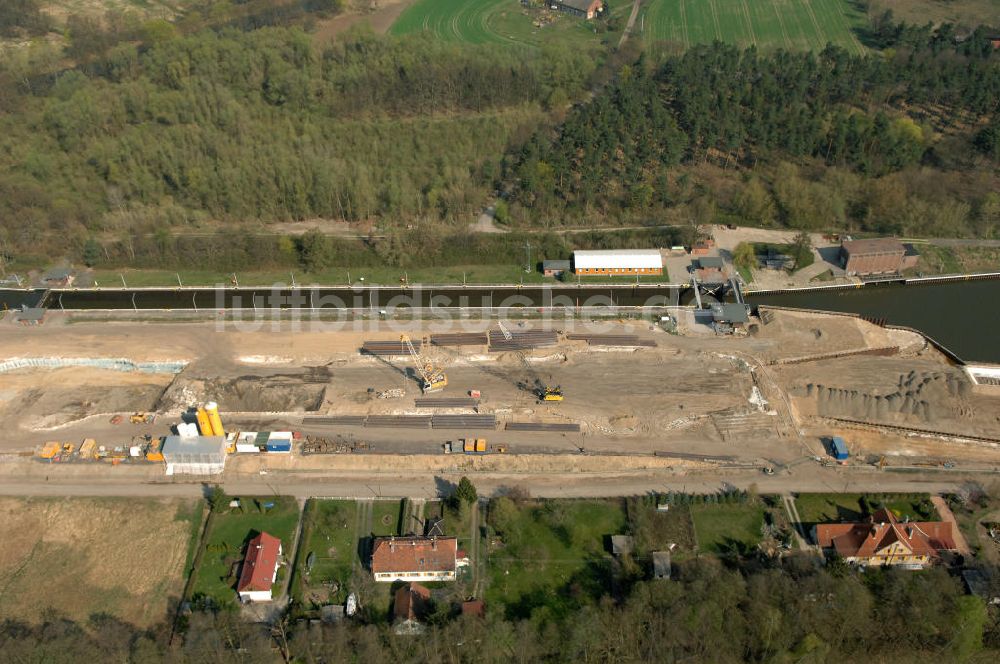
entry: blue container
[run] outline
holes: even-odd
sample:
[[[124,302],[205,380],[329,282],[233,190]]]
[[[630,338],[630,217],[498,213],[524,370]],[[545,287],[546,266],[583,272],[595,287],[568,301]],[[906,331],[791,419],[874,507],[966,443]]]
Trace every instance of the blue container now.
[[[849,459],[849,454],[847,446],[844,440],[840,437],[833,437],[831,444],[831,452],[836,460],[840,461]]]
[[[269,441],[266,445],[266,450],[269,452],[291,452],[291,441],[285,440],[276,440],[274,441]]]

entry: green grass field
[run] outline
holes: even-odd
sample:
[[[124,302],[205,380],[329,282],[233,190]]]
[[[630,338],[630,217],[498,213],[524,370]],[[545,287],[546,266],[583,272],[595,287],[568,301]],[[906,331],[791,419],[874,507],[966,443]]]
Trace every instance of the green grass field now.
[[[372,535],[379,536],[398,535],[402,505],[401,501],[376,501],[373,508],[372,531]]]
[[[861,53],[865,50],[852,29],[865,23],[865,16],[847,0],[649,0],[640,16],[636,31],[641,31],[648,46],[661,45],[666,42],[685,48],[697,44],[711,43],[716,40],[745,46],[756,45],[759,49],[780,48],[802,50],[821,50],[829,42],[839,45],[854,53]]]
[[[611,557],[607,551],[605,539],[611,535],[623,533],[625,528],[625,514],[620,501],[610,500],[577,501],[569,500],[552,500],[525,505],[516,510],[502,537],[503,545],[491,551],[489,561],[490,582],[486,594],[487,603],[506,607],[508,615],[526,616],[543,607],[554,612],[573,611],[583,596],[598,597],[605,592]]]
[[[541,14],[539,10],[527,10],[516,0],[418,0],[403,12],[390,29],[390,33],[399,35],[427,31],[446,41],[536,46],[556,42],[599,45],[603,38],[613,39],[615,44],[621,32],[610,33],[604,30],[604,25],[598,21],[588,21],[562,14],[547,11],[545,15],[555,19],[541,26],[535,24]],[[612,16],[627,16],[631,5],[620,0],[612,8]]]
[[[703,504],[690,506],[697,542],[700,550],[712,553],[723,553],[732,549],[732,543],[739,543],[748,549],[756,546],[762,540],[761,529],[764,519],[764,508],[760,505],[742,505],[728,504],[722,505]]]
[[[314,587],[322,589],[326,584],[336,583],[339,590],[328,599],[335,601],[345,601],[348,587],[355,566],[360,566],[362,562],[358,556],[357,509],[357,501],[325,500],[312,500],[307,507],[307,514],[302,549],[299,553],[297,562],[297,583],[293,593],[301,599],[304,587]],[[311,572],[307,571],[307,562],[311,553],[315,557]]]
[[[818,523],[824,523],[861,520],[866,516],[862,504],[862,494],[810,494],[804,493],[798,495],[795,500],[796,508],[803,523],[809,526]],[[891,494],[884,496],[869,496],[870,501],[875,504],[884,503],[885,507],[893,511],[901,520],[907,518],[918,521],[925,520],[934,520],[939,518],[927,494],[912,495],[904,494]]]

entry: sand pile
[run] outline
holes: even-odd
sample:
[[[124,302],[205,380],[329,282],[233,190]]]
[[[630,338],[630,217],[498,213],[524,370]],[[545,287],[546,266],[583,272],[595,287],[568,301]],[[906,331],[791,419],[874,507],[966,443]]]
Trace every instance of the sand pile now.
[[[813,383],[792,390],[793,396],[814,400],[817,414],[821,416],[850,418],[871,421],[886,421],[899,419],[907,421],[928,423],[944,417],[951,417],[958,413],[960,406],[959,399],[967,396],[971,389],[970,383],[955,373],[949,372],[912,371],[900,376],[896,389],[892,392],[876,393],[858,389],[842,388]]]

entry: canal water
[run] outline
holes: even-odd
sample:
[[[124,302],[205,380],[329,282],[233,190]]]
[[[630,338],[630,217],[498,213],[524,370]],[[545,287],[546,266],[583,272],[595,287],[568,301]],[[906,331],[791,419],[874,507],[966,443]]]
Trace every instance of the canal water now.
[[[856,289],[812,291],[749,297],[752,304],[784,306],[853,313],[874,318],[885,318],[887,323],[915,328],[935,339],[964,360],[1000,363],[1000,280],[981,280],[977,281],[956,281],[925,284],[879,284]]]
[[[400,288],[348,287],[333,288],[215,289],[78,290],[52,291],[44,305],[51,309],[171,309],[194,310],[231,309],[347,309],[388,310],[416,308],[579,307],[624,306],[666,306],[678,304],[681,289],[655,285],[619,285],[613,286],[538,286],[457,287],[453,286]]]

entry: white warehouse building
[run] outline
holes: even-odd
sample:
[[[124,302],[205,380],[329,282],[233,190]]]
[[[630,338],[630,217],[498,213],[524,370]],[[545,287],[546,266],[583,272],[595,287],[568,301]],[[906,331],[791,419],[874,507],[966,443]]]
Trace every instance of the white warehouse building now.
[[[622,249],[620,250],[576,250],[573,255],[573,261],[574,273],[582,275],[658,275],[663,273],[663,260],[659,249]]]
[[[166,475],[178,474],[207,475],[217,474],[223,472],[227,455],[227,442],[225,436],[197,436],[193,437],[167,436],[164,440],[162,447],[162,452],[166,467]]]

